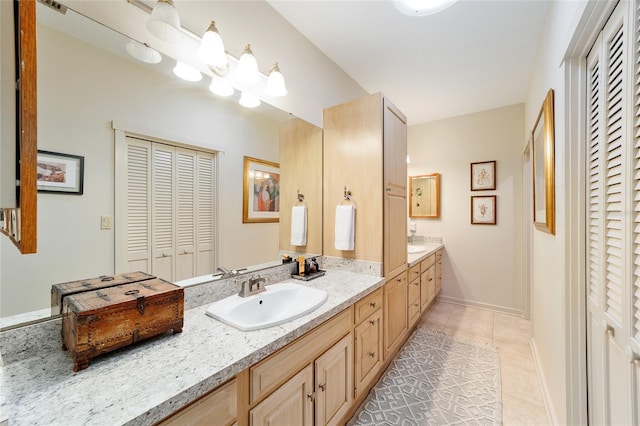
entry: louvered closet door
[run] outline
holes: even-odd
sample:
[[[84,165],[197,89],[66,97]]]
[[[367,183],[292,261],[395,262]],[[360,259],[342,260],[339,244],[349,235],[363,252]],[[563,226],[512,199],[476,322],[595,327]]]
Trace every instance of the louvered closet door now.
[[[125,219],[125,227],[124,231],[126,235],[124,251],[124,264],[116,267],[117,272],[132,271],[151,271],[151,142],[126,137],[124,168],[126,175],[126,194],[121,198],[124,204],[122,209],[126,212]]]
[[[636,268],[640,268],[640,257],[634,254],[640,246],[640,222],[635,226],[628,212],[640,206],[640,180],[633,181],[640,172],[639,164],[634,163],[636,157],[631,124],[633,85],[630,72],[634,62],[632,54],[633,36],[629,23],[630,2],[621,2],[610,18],[587,58],[587,203],[587,294],[588,390],[590,423],[597,425],[624,425],[637,424],[637,389],[632,380],[631,296],[632,291],[631,280]]]
[[[175,233],[174,229],[175,223],[174,195],[176,191],[174,176],[176,172],[176,157],[175,148],[159,144],[153,144],[152,149],[152,255],[151,274],[169,281],[173,281],[175,274]]]
[[[176,242],[177,246],[176,257],[176,269],[175,280],[181,280],[192,277],[196,275],[196,161],[196,151],[188,150],[178,148],[176,151],[176,165],[177,169],[176,178]]]
[[[215,268],[215,249],[214,239],[216,222],[214,213],[216,209],[215,202],[216,197],[215,190],[215,157],[213,154],[198,152],[196,158],[197,163],[196,196],[196,248],[197,259],[196,266],[197,270],[195,275],[199,276],[213,273]]]

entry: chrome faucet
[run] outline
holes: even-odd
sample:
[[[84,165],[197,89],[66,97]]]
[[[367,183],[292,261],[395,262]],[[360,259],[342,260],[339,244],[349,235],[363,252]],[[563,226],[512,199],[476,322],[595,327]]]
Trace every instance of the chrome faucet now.
[[[246,297],[266,291],[265,285],[266,283],[266,279],[259,276],[255,277],[251,277],[248,281],[243,281],[242,284],[241,290],[239,294],[240,297]]]
[[[239,275],[241,271],[246,270],[246,268],[243,268],[238,270],[234,269],[235,270],[230,270],[224,267],[218,267],[217,269],[218,273],[212,275],[215,277],[217,276],[221,276],[221,279],[232,277]]]

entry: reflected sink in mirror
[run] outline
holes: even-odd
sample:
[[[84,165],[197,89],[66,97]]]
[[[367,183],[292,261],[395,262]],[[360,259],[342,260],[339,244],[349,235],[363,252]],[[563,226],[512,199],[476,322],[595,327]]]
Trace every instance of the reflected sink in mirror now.
[[[418,245],[409,245],[408,244],[407,249],[408,254],[414,254],[423,252],[427,250],[427,248],[426,246]]]
[[[220,321],[244,331],[258,330],[285,323],[293,320],[313,311],[319,307],[327,300],[328,296],[326,291],[291,282],[284,282],[264,287],[266,291],[255,295],[243,298],[237,295],[230,296],[214,303],[207,309],[206,314]]]

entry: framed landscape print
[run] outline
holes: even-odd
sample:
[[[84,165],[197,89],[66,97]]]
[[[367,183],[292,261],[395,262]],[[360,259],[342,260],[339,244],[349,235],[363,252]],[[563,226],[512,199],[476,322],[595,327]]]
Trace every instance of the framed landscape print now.
[[[37,186],[38,192],[49,192],[64,193],[76,195],[83,195],[83,189],[84,157],[81,156],[38,150],[37,157]]]

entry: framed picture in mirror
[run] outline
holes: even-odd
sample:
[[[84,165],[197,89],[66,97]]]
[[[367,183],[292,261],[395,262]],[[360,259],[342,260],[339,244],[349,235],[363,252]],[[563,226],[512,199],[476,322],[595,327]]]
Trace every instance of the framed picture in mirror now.
[[[37,184],[38,192],[52,192],[79,195],[83,194],[84,157],[75,155],[58,153],[47,151],[38,150],[37,161]]]
[[[545,98],[531,134],[532,167],[533,199],[533,215],[534,223],[537,229],[555,236],[555,179],[554,170],[555,166],[554,153],[555,149],[554,134],[554,91],[550,89]]]
[[[279,164],[250,157],[244,156],[244,180],[243,203],[243,223],[279,222],[280,178],[280,173]]]

